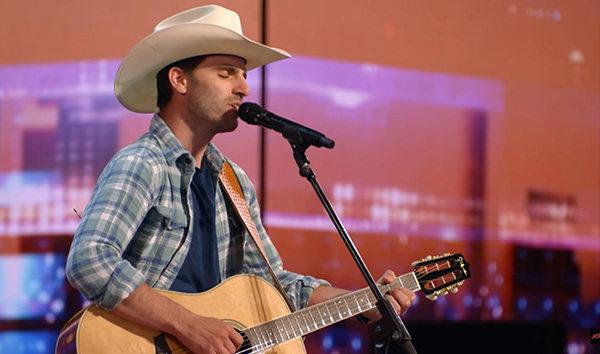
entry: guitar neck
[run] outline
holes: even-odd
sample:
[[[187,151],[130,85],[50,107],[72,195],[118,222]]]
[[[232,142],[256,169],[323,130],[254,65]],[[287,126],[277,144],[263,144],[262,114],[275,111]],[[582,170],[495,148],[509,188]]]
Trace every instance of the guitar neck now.
[[[376,298],[370,288],[363,289],[340,296],[324,302],[292,313],[244,330],[245,334],[256,350],[262,351],[267,349],[313,332],[330,325],[352,317],[376,307]],[[411,272],[396,278],[392,283],[379,285],[380,291],[384,294],[393,288],[403,287],[415,292],[421,289],[415,273]]]

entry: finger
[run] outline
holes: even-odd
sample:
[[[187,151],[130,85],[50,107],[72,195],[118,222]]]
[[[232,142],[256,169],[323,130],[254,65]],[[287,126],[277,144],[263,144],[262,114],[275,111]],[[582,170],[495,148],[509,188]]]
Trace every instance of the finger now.
[[[232,328],[231,329],[230,335],[229,337],[231,341],[235,346],[235,349],[237,349],[242,345],[244,340],[241,334],[236,331]]]
[[[394,289],[391,292],[391,293],[397,305],[398,305],[397,312],[402,315],[406,314],[408,309],[416,297],[415,294],[406,289],[402,288]]]
[[[224,344],[224,346],[227,354],[228,353],[235,353],[237,348],[234,344],[234,343],[230,341],[226,341]]]
[[[386,296],[389,300],[390,304],[394,307],[395,312],[399,314],[402,314],[402,307],[397,300],[393,294],[394,293],[391,293],[386,295]]]
[[[384,283],[390,283],[394,281],[396,277],[395,273],[391,270],[389,270],[389,269],[385,271],[383,275],[380,279]]]

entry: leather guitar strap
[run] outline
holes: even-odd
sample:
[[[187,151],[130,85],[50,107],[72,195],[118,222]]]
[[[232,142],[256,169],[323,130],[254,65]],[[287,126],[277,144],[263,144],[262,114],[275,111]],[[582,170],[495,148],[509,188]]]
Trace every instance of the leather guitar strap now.
[[[291,311],[294,312],[295,310],[294,306],[274,273],[271,267],[259,237],[258,232],[247,205],[239,182],[230,164],[225,160],[222,173],[219,176],[219,181],[229,200],[233,205],[237,215],[244,225],[246,231],[250,234],[262,257],[273,279],[276,288],[282,295]]]

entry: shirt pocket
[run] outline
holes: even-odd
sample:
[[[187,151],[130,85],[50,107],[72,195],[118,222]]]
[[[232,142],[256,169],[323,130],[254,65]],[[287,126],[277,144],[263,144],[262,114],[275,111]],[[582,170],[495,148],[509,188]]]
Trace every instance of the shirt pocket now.
[[[189,223],[188,217],[182,209],[178,208],[173,205],[168,205],[158,205],[155,207],[155,211],[162,220],[162,226],[168,230],[172,231],[183,228],[187,228]]]
[[[156,275],[161,274],[180,249],[184,242],[187,233],[188,219],[185,213],[181,210],[177,210],[171,205],[164,204],[160,205],[155,205],[148,213],[144,222],[141,224],[135,237],[136,244],[135,251],[136,257],[142,267],[149,267],[143,270],[148,274],[152,274]]]

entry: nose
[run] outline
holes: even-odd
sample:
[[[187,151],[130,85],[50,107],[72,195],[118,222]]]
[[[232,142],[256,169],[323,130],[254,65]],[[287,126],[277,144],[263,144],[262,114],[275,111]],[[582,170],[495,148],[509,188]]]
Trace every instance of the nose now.
[[[236,85],[234,90],[234,94],[239,95],[242,97],[246,97],[250,94],[250,90],[245,77],[241,76],[240,77],[239,81],[238,79],[238,84]]]

